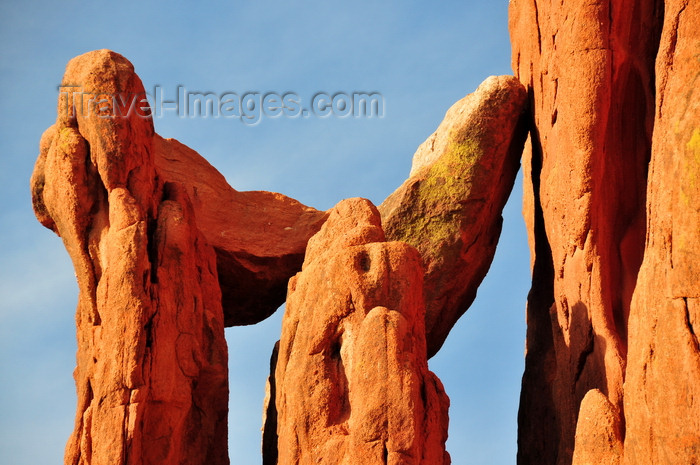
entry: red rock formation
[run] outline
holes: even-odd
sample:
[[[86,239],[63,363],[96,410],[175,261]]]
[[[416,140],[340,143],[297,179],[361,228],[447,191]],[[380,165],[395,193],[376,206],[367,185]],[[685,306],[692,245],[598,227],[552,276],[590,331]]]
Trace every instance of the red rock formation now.
[[[34,210],[40,222],[60,235],[73,261],[80,291],[76,316],[78,343],[76,378],[78,406],[75,428],[66,450],[65,464],[228,464],[227,444],[228,376],[224,323],[245,324],[263,319],[283,301],[285,280],[300,268],[307,239],[318,229],[326,216],[281,195],[268,193],[239,193],[230,188],[220,174],[195,152],[172,140],[156,137],[141,82],[127,59],[105,49],[76,57],[68,64],[62,85],[73,87],[60,95],[57,122],[42,136],[41,149],[31,181]],[[221,287],[226,307],[224,315]]]
[[[492,76],[479,86],[476,91],[453,105],[436,131],[418,149],[414,157],[410,177],[379,206],[387,237],[391,240],[404,241],[414,246],[421,253],[426,271],[424,288],[428,355],[432,356],[440,349],[452,327],[473,302],[479,285],[488,271],[495,252],[502,224],[501,213],[513,186],[527,132],[525,113],[527,98],[526,90],[513,76]]]
[[[141,83],[127,59],[103,49],[70,61],[63,82],[90,95],[61,93],[57,123],[44,133],[32,183],[33,204],[39,222],[59,234],[74,263],[79,286],[76,427],[66,449],[65,464],[227,464],[227,357],[223,325],[256,323],[268,316],[282,301],[286,280],[304,265],[290,283],[281,341],[273,359],[265,416],[264,464],[446,464],[447,398],[438,379],[428,371],[427,357],[438,351],[454,323],[467,308],[491,262],[500,230],[500,213],[513,183],[524,131],[522,113],[529,103],[533,130],[525,152],[525,212],[532,254],[533,284],[527,307],[527,350],[519,419],[519,464],[682,464],[700,462],[700,349],[697,332],[700,316],[700,100],[697,89],[700,76],[700,3],[689,0],[581,1],[512,0],[510,4],[514,70],[530,95],[513,78],[493,78],[451,109],[437,131],[418,149],[410,178],[381,205],[386,237],[376,208],[360,198],[339,203],[329,216],[276,193],[234,191],[211,165],[187,146],[156,136]]]
[[[697,244],[700,238],[696,174],[699,161],[693,139],[700,117],[695,89],[699,70],[698,2],[674,1],[664,2],[651,0],[631,2],[512,0],[509,7],[514,72],[529,89],[534,126],[524,157],[525,179],[524,213],[528,224],[533,262],[533,285],[527,305],[527,352],[519,418],[519,464],[544,464],[599,463],[691,463],[700,460],[699,411],[700,361],[694,326],[698,291]],[[607,426],[596,432],[599,422]]]
[[[638,277],[629,317],[629,339],[624,397],[626,431],[625,440],[625,464],[700,464],[700,291],[700,2],[670,0],[665,2],[663,32],[656,64],[656,105],[651,162],[649,168],[647,199],[647,236],[643,262]]]
[[[447,408],[449,402],[438,379],[427,368],[421,258],[414,248],[402,242],[386,242],[378,211],[367,200],[351,199],[336,205],[320,232],[309,241],[303,268],[290,282],[275,375],[279,464],[351,464],[355,465],[400,464],[450,464],[449,456],[444,449],[447,432]]]
[[[214,252],[196,228],[193,210],[187,194],[178,184],[158,182],[153,159],[153,122],[134,113],[127,117],[101,118],[96,112],[78,107],[74,117],[61,109],[80,103],[63,94],[56,125],[43,134],[39,159],[32,180],[34,206],[39,220],[60,235],[74,263],[80,290],[77,313],[78,349],[75,377],[78,391],[78,410],[75,427],[66,449],[65,464],[96,464],[227,463],[227,355]],[[112,52],[100,51],[76,57],[68,65],[63,82],[110,94],[143,95],[143,87],[128,61]]]
[[[599,389],[591,389],[584,397],[581,403],[579,413],[575,439],[576,445],[573,456],[573,465],[586,465],[590,464],[603,465],[618,465],[622,463],[623,439],[620,412],[611,404],[606,396]]]
[[[300,269],[308,239],[319,230],[327,215],[281,194],[262,191],[238,192],[231,187],[220,173],[195,151],[173,139],[164,139],[156,134],[154,143],[156,152],[155,164],[159,174],[164,180],[181,183],[185,186],[193,204],[197,218],[197,225],[207,241],[216,250],[219,281],[221,286],[226,326],[254,324],[268,317],[284,302],[288,279]]]

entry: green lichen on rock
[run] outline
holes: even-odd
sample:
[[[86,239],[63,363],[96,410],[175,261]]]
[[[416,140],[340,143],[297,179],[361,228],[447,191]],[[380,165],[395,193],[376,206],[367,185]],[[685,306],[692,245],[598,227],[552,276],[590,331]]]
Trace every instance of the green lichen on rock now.
[[[402,212],[402,221],[395,226],[392,236],[397,239],[408,243],[419,249],[427,243],[438,244],[443,248],[453,246],[460,237],[460,220],[465,204],[469,202],[475,175],[479,170],[477,165],[484,156],[478,141],[457,133],[453,128],[449,135],[449,143],[444,153],[431,165],[425,168],[424,172],[417,176],[408,193],[413,198],[406,206],[413,205],[414,207]]]
[[[437,129],[418,149],[413,158],[409,178],[379,206],[387,239],[402,241],[414,246],[421,254],[424,265],[424,296],[426,304],[426,327],[429,357],[437,352],[454,324],[475,298],[477,288],[487,271],[494,254],[502,222],[501,213],[514,182],[527,132],[527,120],[523,117],[528,101],[526,88],[514,76],[493,76],[484,81],[475,92],[456,102],[448,111]]]
[[[693,153],[695,162],[700,166],[700,128],[694,128],[690,139],[687,144],[687,148]]]

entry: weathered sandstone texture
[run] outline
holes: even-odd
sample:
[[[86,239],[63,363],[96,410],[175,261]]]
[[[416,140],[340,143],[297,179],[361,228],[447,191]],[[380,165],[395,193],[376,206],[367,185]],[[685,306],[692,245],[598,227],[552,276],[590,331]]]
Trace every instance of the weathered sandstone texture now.
[[[665,1],[663,31],[656,61],[656,100],[651,162],[649,168],[647,195],[647,234],[644,257],[633,296],[628,323],[629,338],[624,397],[626,432],[624,445],[626,465],[648,462],[658,464],[700,463],[700,287],[700,2],[691,0],[681,1]]]
[[[75,429],[66,448],[65,464],[94,464],[227,463],[227,354],[214,251],[197,229],[191,200],[180,184],[159,181],[154,164],[152,121],[136,114],[120,119],[101,118],[94,112],[76,110],[76,118],[62,109],[73,104],[71,95],[61,95],[57,123],[45,132],[32,182],[34,208],[40,221],[60,235],[73,261],[80,289],[77,312],[78,350],[75,376],[78,392],[78,408]],[[75,84],[106,93],[140,94],[144,91],[129,62],[117,55],[103,50],[78,57],[69,62],[63,84]]]
[[[155,135],[142,84],[129,62],[117,53],[104,50],[83,54],[68,63],[62,86],[73,86],[59,98],[57,123],[45,132],[31,182],[33,206],[38,220],[61,237],[74,265],[80,291],[76,317],[78,345],[76,376],[78,403],[75,429],[66,448],[65,464],[202,464],[228,464],[227,437],[228,373],[224,324],[246,324],[262,320],[283,302],[287,279],[301,267],[307,239],[317,231],[327,215],[278,194],[233,191],[215,169],[193,151],[173,140],[165,140]]]
[[[155,165],[159,175],[164,181],[181,183],[192,200],[197,219],[197,226],[216,253],[216,260],[226,327],[258,323],[272,314],[285,300],[288,279],[300,269],[308,239],[319,230],[327,215],[281,194],[262,191],[239,192],[230,187],[224,177],[198,153],[174,139],[165,139],[155,135]]]
[[[700,280],[699,258],[700,228],[700,80],[700,3],[696,1],[574,1],[512,0],[509,9],[514,73],[529,90],[533,127],[524,155],[525,185],[524,209],[532,255],[533,282],[527,305],[527,351],[519,417],[519,464],[680,464],[700,463],[700,349],[698,343]]]
[[[525,87],[513,76],[492,76],[484,81],[476,90],[453,105],[436,131],[417,149],[409,178],[379,206],[388,240],[405,242],[414,246],[421,254],[425,268],[424,292],[426,311],[426,334],[429,357],[437,353],[451,329],[475,299],[478,286],[486,275],[494,256],[502,225],[501,213],[513,186],[528,129],[526,116],[527,96]]]
[[[409,179],[381,205],[391,241],[387,243],[379,212],[368,200],[343,200],[328,216],[282,195],[266,192],[236,192],[201,155],[173,139],[164,139],[155,134],[142,83],[126,59],[105,49],[77,57],[68,64],[59,99],[57,123],[45,132],[31,183],[33,204],[38,220],[60,236],[73,261],[79,283],[77,368],[78,406],[75,429],[66,449],[65,464],[227,464],[227,354],[223,326],[253,324],[269,316],[282,302],[288,282],[288,296],[282,336],[273,354],[264,412],[263,462],[268,464],[450,464],[446,446],[449,401],[439,380],[428,369],[427,358],[439,349],[452,326],[471,303],[493,257],[501,226],[501,211],[513,184],[526,134],[526,90],[514,77],[493,77],[450,109],[439,129],[417,150]]]
[[[448,399],[439,380],[428,370],[424,325],[423,270],[419,253],[411,246],[402,242],[386,242],[378,211],[368,200],[350,199],[337,204],[320,231],[309,241],[302,271],[290,280],[286,309],[273,379],[276,393],[276,428],[265,427],[265,431],[276,431],[279,465],[342,464],[350,465],[407,464],[441,465],[451,463],[446,451]],[[268,406],[268,421],[275,419]]]

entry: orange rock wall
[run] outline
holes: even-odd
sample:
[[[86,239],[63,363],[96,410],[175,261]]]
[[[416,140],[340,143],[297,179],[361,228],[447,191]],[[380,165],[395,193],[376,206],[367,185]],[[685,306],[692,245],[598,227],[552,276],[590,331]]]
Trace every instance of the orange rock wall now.
[[[694,140],[700,121],[697,93],[700,49],[698,1],[573,1],[511,0],[510,25],[514,73],[529,89],[533,126],[524,156],[525,182],[524,212],[530,236],[533,282],[527,308],[527,350],[520,409],[518,464],[542,464],[603,463],[691,463],[699,457],[700,352],[695,334],[697,326],[699,211],[697,172],[700,159]],[[601,430],[593,426],[605,418],[608,426]]]
[[[629,333],[636,336],[629,339],[624,405],[626,427],[625,446],[625,465],[631,465],[646,462],[661,464],[700,463],[700,280],[700,1],[665,1],[663,32],[656,62],[656,101],[652,156],[649,168],[647,195],[647,237],[644,257],[633,296],[629,321]]]

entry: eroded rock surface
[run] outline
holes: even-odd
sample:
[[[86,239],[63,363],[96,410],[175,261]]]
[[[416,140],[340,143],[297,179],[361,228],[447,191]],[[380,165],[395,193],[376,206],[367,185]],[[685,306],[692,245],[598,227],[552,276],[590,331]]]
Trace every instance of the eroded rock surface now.
[[[422,255],[426,272],[424,283],[428,353],[431,357],[439,350],[451,329],[475,299],[478,286],[486,275],[494,256],[502,225],[501,213],[513,186],[528,128],[526,119],[527,95],[524,86],[513,76],[491,76],[475,91],[453,105],[436,131],[417,149],[409,178],[379,206],[388,240],[403,241],[414,246]]]
[[[449,456],[445,451],[448,399],[439,380],[427,368],[421,258],[414,248],[402,242],[386,242],[378,211],[370,202],[362,199],[349,199],[338,204],[320,231],[309,242],[302,271],[290,280],[287,303],[275,373],[278,447],[279,465],[316,464],[376,465],[381,464],[450,464]]]
[[[273,313],[284,302],[288,279],[300,269],[308,239],[319,230],[328,215],[281,194],[263,191],[240,192],[229,186],[224,177],[198,153],[174,139],[164,139],[156,134],[154,143],[156,154],[154,159],[158,174],[166,181],[182,183],[191,199],[197,218],[197,226],[216,253],[218,274],[221,287],[226,326],[248,325],[262,321]]]
[[[228,363],[215,253],[197,228],[191,202],[183,186],[159,180],[155,169],[152,121],[135,113],[121,118],[102,118],[99,113],[82,105],[72,94],[63,94],[59,103],[58,122],[43,135],[40,155],[32,179],[33,205],[40,221],[60,235],[74,263],[80,291],[76,316],[78,349],[75,377],[78,393],[78,407],[75,428],[66,448],[65,464],[141,464],[188,463],[227,464]],[[143,87],[128,60],[106,49],[76,57],[67,66],[64,83],[112,95],[143,95]],[[66,110],[76,104],[76,114]]]
[[[697,91],[700,49],[698,2],[638,0],[632,2],[512,0],[509,9],[514,73],[528,88],[534,127],[524,155],[525,187],[524,209],[533,260],[533,283],[527,307],[527,352],[520,407],[518,464],[618,463],[694,463],[699,461],[700,355],[697,344],[698,246],[700,235],[697,173],[700,158],[693,142],[700,120]]]
[[[606,396],[599,389],[592,389],[585,395],[580,407],[575,439],[575,447],[572,465],[620,465],[622,461],[622,455],[623,449],[622,444],[623,438],[620,412],[611,404]]]
[[[672,1],[665,1],[663,32],[656,62],[656,103],[651,162],[649,166],[647,197],[647,236],[643,262],[639,273],[629,316],[629,339],[624,396],[626,432],[624,445],[626,465],[648,462],[658,464],[700,463],[700,291],[700,28],[700,3],[696,1]]]
[[[227,464],[228,371],[224,324],[250,324],[268,317],[283,301],[287,279],[301,267],[307,239],[318,230],[326,215],[281,195],[264,192],[237,192],[197,153],[174,140],[164,140],[155,134],[142,84],[128,60],[112,51],[100,50],[79,56],[68,63],[59,100],[57,123],[45,132],[31,182],[33,206],[39,222],[60,235],[74,265],[80,292],[76,316],[78,345],[76,376],[78,403],[75,429],[66,448],[65,464]]]

